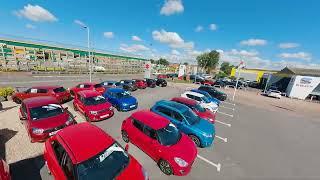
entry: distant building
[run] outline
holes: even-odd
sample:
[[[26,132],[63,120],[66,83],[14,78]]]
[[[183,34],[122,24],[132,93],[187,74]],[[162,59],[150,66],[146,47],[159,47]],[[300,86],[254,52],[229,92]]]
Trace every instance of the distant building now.
[[[248,68],[238,70],[238,69],[234,67],[231,71],[231,77],[237,77],[239,72],[237,71],[240,71],[240,78],[243,78],[245,80],[255,81],[260,82],[264,75],[267,74],[272,74],[278,72],[273,70],[257,69],[246,69]]]

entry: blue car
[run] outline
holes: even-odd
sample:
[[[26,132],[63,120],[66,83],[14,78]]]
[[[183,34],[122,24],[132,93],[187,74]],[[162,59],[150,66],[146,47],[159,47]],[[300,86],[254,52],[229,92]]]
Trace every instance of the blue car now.
[[[193,89],[190,91],[202,94],[207,97],[210,101],[218,105],[219,106],[221,102],[221,101],[216,98],[212,97],[208,92],[196,89]]]
[[[190,108],[182,104],[172,101],[162,100],[157,102],[150,110],[166,118],[172,122],[177,128],[189,136],[194,142],[198,147],[206,147],[211,146],[214,140],[215,134],[215,126],[206,120],[201,118],[194,113]]]
[[[110,88],[106,90],[103,95],[118,111],[128,111],[132,110],[137,109],[138,106],[138,102],[136,98],[132,96],[131,95],[129,92],[124,90],[120,88]]]

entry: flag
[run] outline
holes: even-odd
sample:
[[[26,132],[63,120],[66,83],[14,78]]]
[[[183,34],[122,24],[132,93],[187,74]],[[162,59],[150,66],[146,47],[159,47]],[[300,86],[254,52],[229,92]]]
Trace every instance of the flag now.
[[[241,69],[245,68],[245,64],[243,60],[241,60],[238,66],[239,69]]]

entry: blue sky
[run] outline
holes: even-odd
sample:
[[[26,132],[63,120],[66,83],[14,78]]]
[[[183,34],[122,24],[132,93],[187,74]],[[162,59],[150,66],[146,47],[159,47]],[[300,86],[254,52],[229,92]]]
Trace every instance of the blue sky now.
[[[247,67],[258,68],[280,69],[287,65],[301,67],[320,68],[320,54],[318,50],[320,39],[320,22],[314,18],[320,17],[320,1],[316,0],[301,1],[283,0],[243,0],[239,1],[229,0],[218,1],[214,0],[131,0],[111,1],[99,0],[83,1],[70,1],[56,0],[52,1],[36,0],[23,1],[17,0],[2,3],[0,7],[0,16],[2,23],[0,30],[0,36],[12,35],[17,36],[58,42],[82,46],[86,46],[86,31],[73,21],[79,20],[88,25],[91,31],[92,45],[96,48],[112,52],[129,53],[156,59],[163,56],[173,62],[184,62],[195,63],[195,57],[201,53],[215,49],[221,52],[222,60],[237,64],[240,58],[244,59]]]

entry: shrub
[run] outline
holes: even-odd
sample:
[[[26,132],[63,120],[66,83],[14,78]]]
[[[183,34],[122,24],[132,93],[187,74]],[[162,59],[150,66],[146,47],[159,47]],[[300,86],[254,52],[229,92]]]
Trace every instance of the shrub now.
[[[3,87],[5,88],[0,88],[0,95],[2,98],[3,96],[6,101],[7,99],[7,97],[12,95],[14,93],[14,89],[11,87]]]

